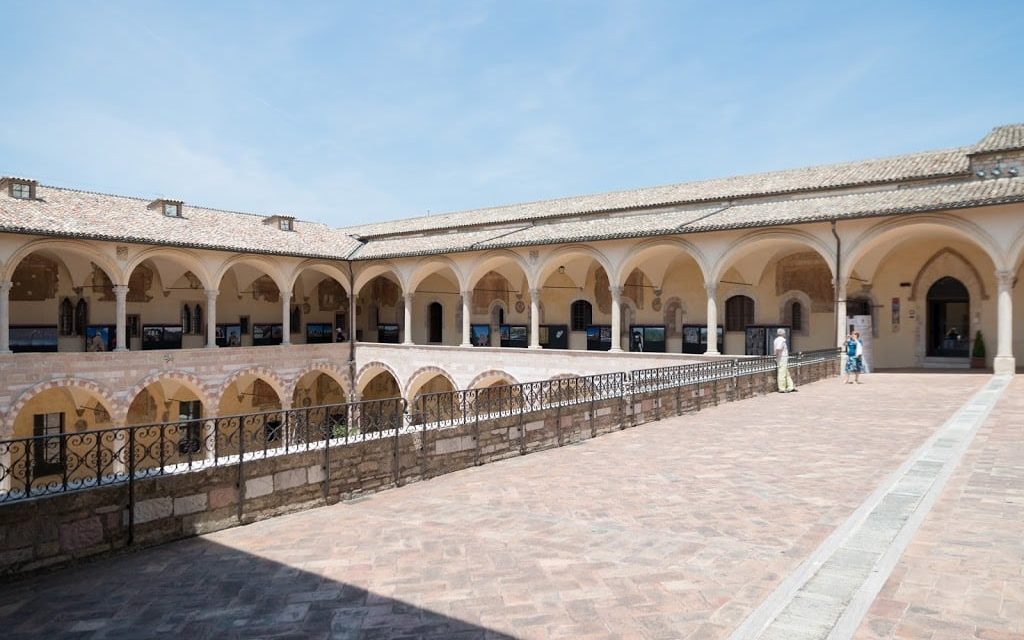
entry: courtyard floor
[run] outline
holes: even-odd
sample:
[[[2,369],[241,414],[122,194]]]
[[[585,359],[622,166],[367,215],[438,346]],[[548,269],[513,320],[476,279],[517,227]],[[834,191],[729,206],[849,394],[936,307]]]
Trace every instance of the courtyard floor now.
[[[354,501],[283,517],[0,585],[0,628],[4,639],[25,638],[775,638],[832,637],[881,638],[1024,638],[1024,375],[995,391],[989,375],[908,373],[869,374],[859,386],[828,380],[803,387],[797,394],[772,394],[638,427],[570,446],[459,472]]]

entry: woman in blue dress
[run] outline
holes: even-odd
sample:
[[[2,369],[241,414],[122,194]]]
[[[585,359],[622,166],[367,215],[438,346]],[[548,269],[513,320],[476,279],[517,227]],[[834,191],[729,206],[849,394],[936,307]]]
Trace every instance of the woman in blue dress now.
[[[846,352],[847,358],[845,366],[845,382],[848,384],[855,383],[860,384],[859,375],[864,372],[863,351],[863,345],[861,341],[859,332],[854,331],[850,335],[844,345]],[[849,380],[852,373],[854,377],[854,381]]]

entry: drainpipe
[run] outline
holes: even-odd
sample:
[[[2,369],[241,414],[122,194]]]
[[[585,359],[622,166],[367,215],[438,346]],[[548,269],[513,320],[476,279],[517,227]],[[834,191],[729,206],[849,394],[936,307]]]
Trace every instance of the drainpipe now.
[[[841,275],[841,240],[837,232],[837,223],[836,219],[831,219],[831,230],[836,242],[836,257],[835,261],[836,267],[836,276],[834,282],[834,340],[833,345],[839,345],[839,319],[838,315],[839,307],[839,287]]]
[[[349,280],[349,315],[348,319],[349,329],[349,337],[350,351],[348,363],[348,367],[350,380],[350,402],[354,402],[356,398],[356,328],[356,293],[354,289],[354,281],[353,270],[351,261],[347,261]]]

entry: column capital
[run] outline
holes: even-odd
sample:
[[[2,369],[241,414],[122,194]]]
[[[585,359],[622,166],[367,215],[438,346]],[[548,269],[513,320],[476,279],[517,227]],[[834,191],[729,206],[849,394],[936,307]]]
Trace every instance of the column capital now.
[[[1007,289],[1012,288],[1014,282],[1015,276],[1014,272],[1010,270],[996,270],[995,273],[997,284],[1000,289]]]
[[[410,302],[414,300],[415,296],[415,292],[404,292],[403,294],[403,298],[406,302]]]
[[[465,299],[470,299],[472,295],[473,291],[471,290],[461,290],[460,295]]]
[[[709,283],[705,281],[704,287],[709,297],[714,297],[717,293],[718,283],[716,282]]]
[[[9,281],[0,281],[0,292],[5,294],[9,292],[13,286],[13,282]]]
[[[532,300],[536,301],[539,300],[542,290],[543,289],[539,288],[530,288],[529,291]]]
[[[127,285],[117,284],[119,285],[113,285],[112,289],[115,295],[127,295],[130,287]]]
[[[219,295],[219,289],[205,289],[204,292],[207,300],[216,299]]]
[[[611,285],[609,289],[613,299],[617,301],[621,296],[623,292],[624,287],[617,285]]]

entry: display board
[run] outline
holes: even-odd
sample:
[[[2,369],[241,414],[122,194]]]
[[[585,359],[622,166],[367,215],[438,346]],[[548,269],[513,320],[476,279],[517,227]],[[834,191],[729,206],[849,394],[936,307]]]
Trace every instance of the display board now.
[[[693,354],[704,354],[707,350],[708,334],[707,325],[686,324],[682,326],[682,353]],[[724,325],[717,325],[717,350],[720,354],[724,352]]]
[[[629,329],[630,343],[630,351],[635,352],[665,352],[665,340],[666,332],[665,325],[630,325]]]
[[[283,324],[279,323],[275,324],[265,324],[254,323],[251,328],[252,334],[252,342],[253,346],[259,346],[278,345],[282,343],[283,339]]]
[[[26,352],[58,352],[58,327],[54,325],[10,325],[9,330],[9,342],[10,350],[17,353]]]
[[[90,325],[86,327],[85,344],[87,352],[96,352],[113,351],[116,346],[116,325]]]
[[[512,325],[504,324],[499,327],[500,333],[500,346],[505,347],[513,347],[524,348],[528,347],[529,341],[529,333],[527,325]]]
[[[777,336],[778,329],[784,329],[787,343],[787,348],[792,352],[792,340],[790,327],[782,325],[747,325],[745,332],[745,355],[774,355],[774,341]]]
[[[240,324],[236,323],[232,324],[217,324],[215,328],[215,343],[220,347],[236,347],[241,346],[241,342],[242,328]]]
[[[487,347],[491,346],[491,326],[488,324],[471,324],[470,329],[470,337],[472,345],[478,347]]]
[[[170,349],[181,349],[182,345],[182,335],[183,333],[181,325],[143,325],[142,330],[142,350]]]
[[[334,341],[333,330],[332,324],[328,323],[306,323],[306,344],[330,343]]]
[[[560,324],[542,324],[539,328],[539,343],[542,348],[551,349],[568,349],[568,336],[569,334],[568,325]]]
[[[587,345],[587,350],[593,350],[606,351],[610,350],[612,343],[612,334],[610,325],[590,325],[586,327]]]
[[[397,344],[401,341],[399,339],[400,329],[398,324],[387,323],[389,324],[377,324],[377,343]]]

